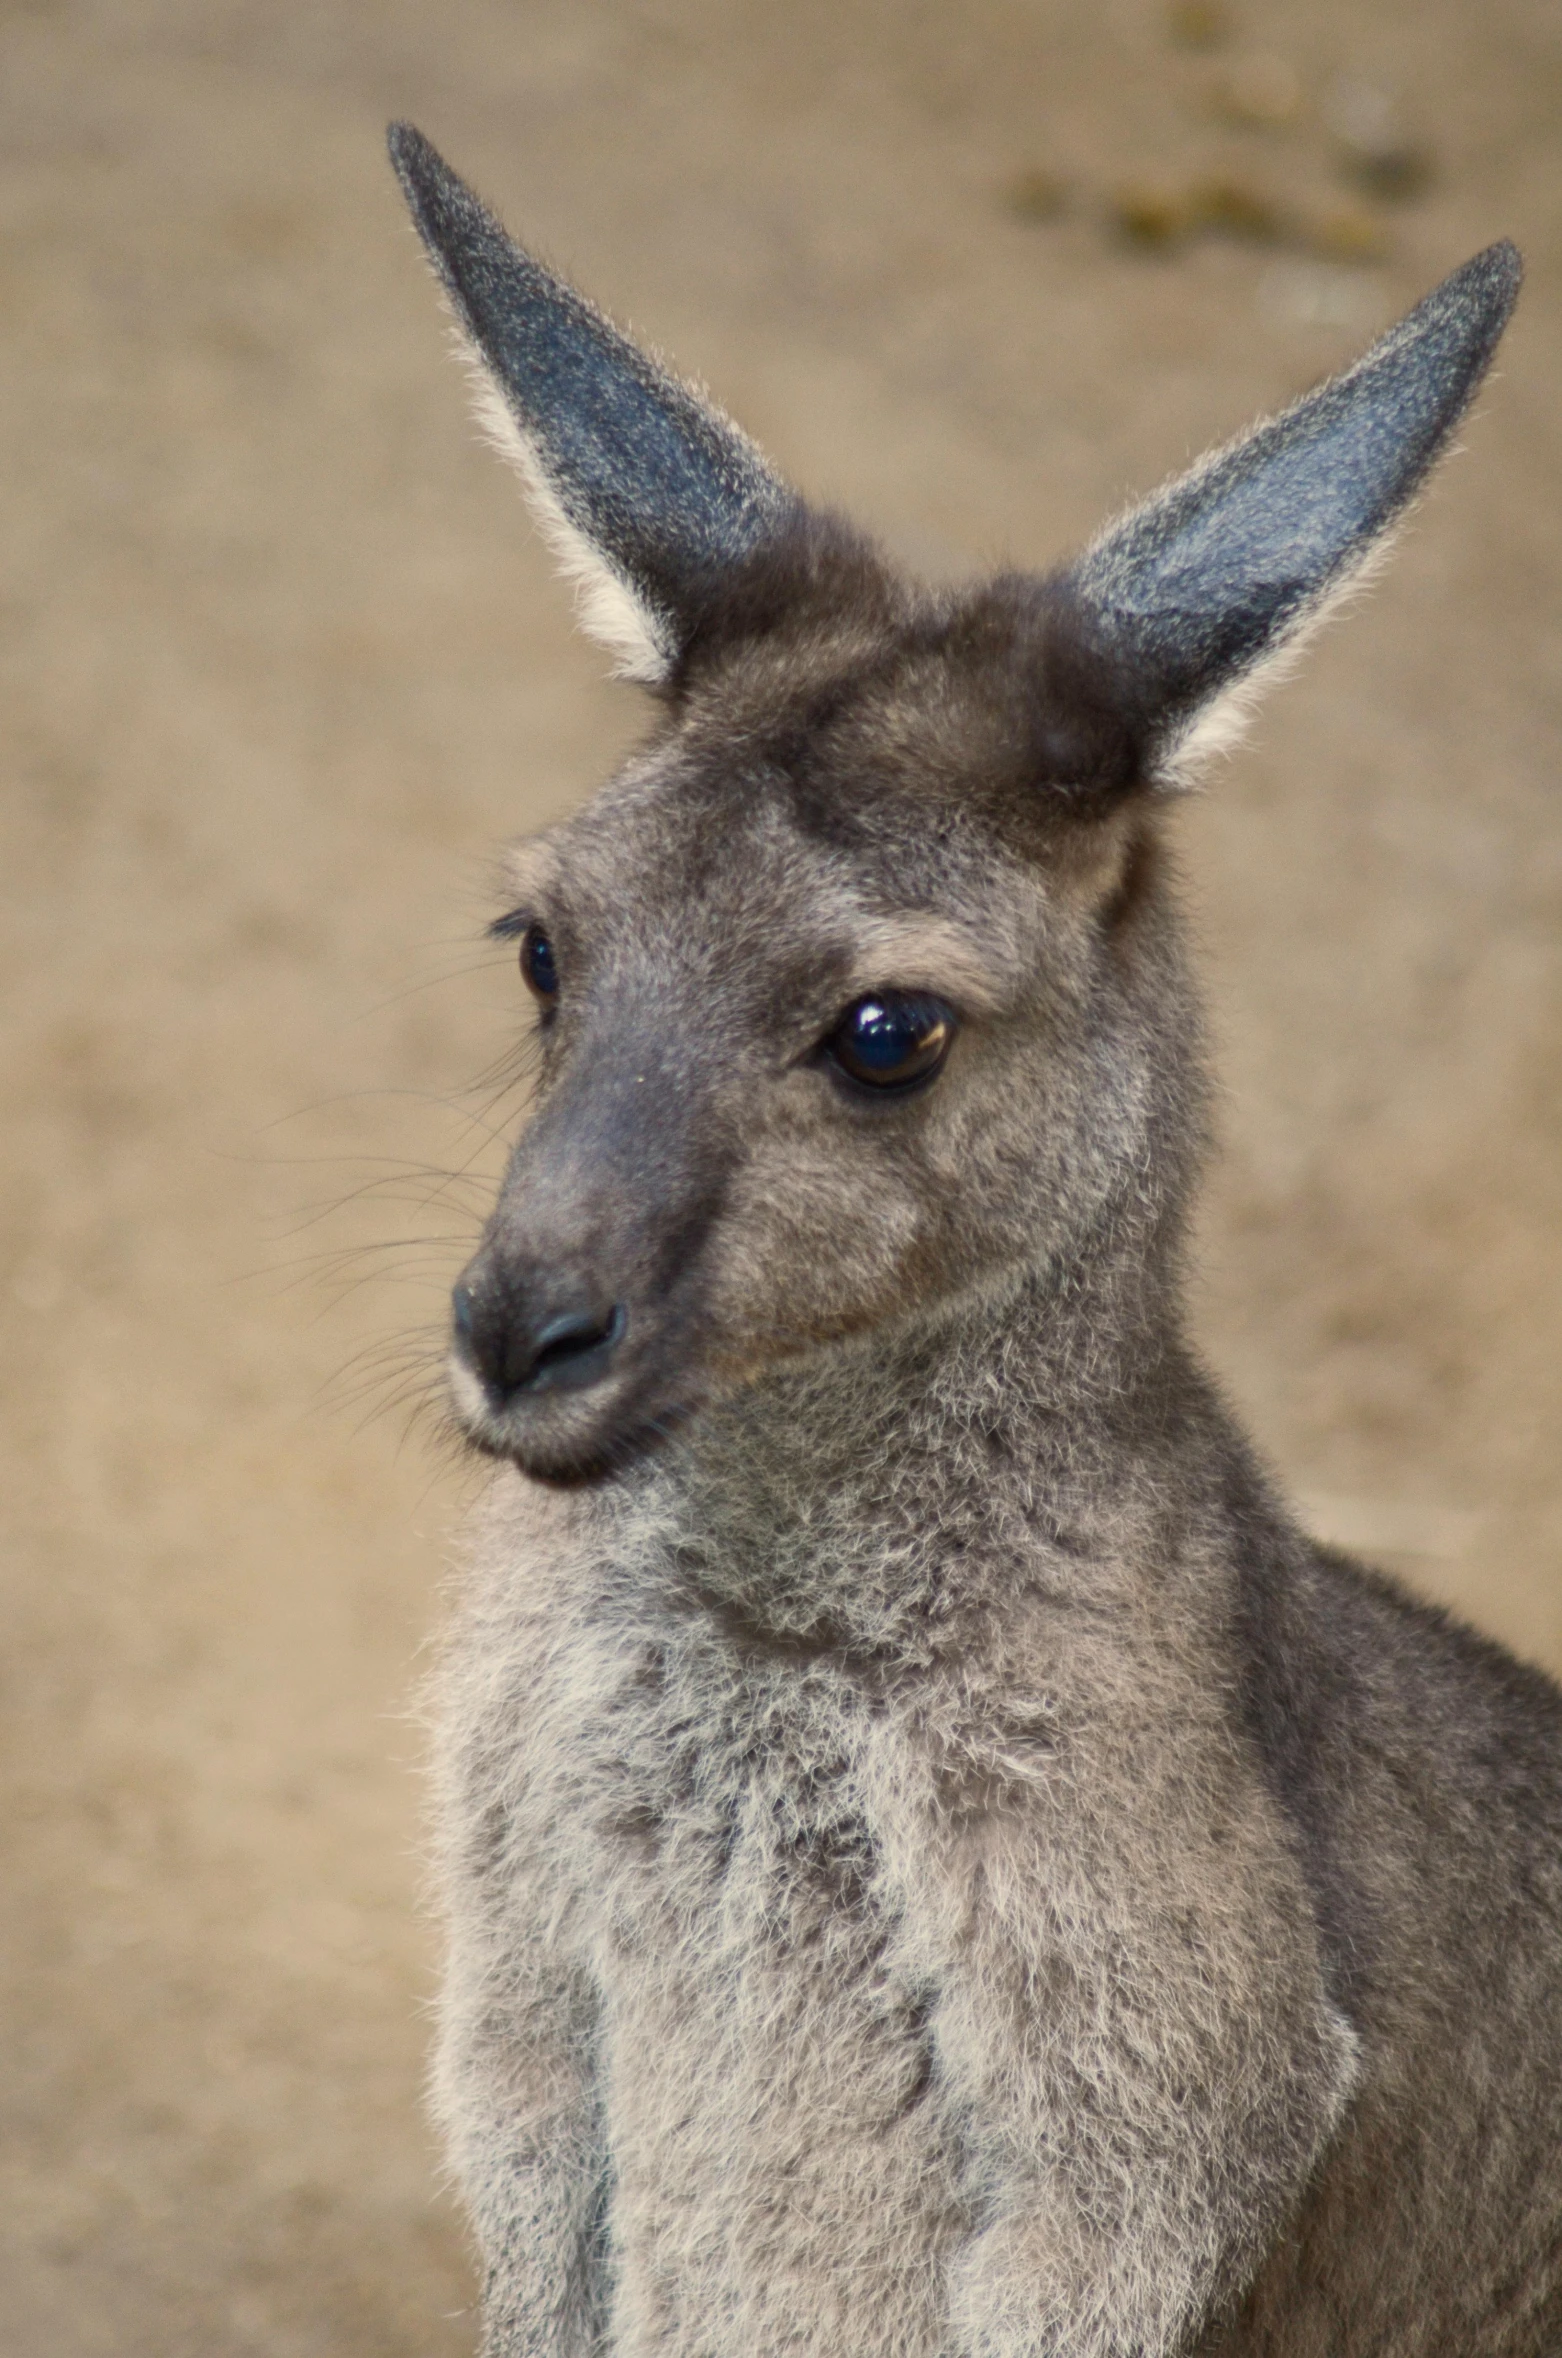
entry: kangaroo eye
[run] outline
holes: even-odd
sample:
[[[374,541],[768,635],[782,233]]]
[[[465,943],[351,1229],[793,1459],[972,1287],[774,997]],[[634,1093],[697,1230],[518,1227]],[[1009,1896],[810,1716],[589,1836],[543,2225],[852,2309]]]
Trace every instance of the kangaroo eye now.
[[[559,987],[554,949],[548,936],[541,926],[534,924],[527,929],[520,946],[519,961],[524,980],[537,998],[546,1003],[557,997]]]
[[[932,1078],[945,1058],[956,1028],[955,1013],[946,1003],[932,996],[884,992],[863,997],[849,1008],[836,1030],[823,1043],[825,1053],[852,1081],[879,1090],[903,1089]]]

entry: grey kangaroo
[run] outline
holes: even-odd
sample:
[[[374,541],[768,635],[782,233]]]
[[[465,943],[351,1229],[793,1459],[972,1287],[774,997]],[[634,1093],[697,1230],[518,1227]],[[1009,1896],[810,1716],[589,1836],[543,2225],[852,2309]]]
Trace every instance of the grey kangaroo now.
[[[844,521],[806,506],[730,422],[517,247],[414,129],[395,129],[393,161],[474,362],[488,419],[582,591],[586,624],[658,698],[651,737],[587,809],[519,850],[497,935],[515,939],[541,1042],[537,1101],[454,1304],[451,1382],[459,1425],[498,1464],[438,1690],[439,1843],[449,1934],[436,2104],[481,2245],[490,2358],[1128,2358],[1562,2352],[1562,1696],[1538,1673],[1303,1534],[1187,1345],[1180,1291],[1184,1222],[1206,1135],[1200,1028],[1161,835],[1164,809],[1399,521],[1480,383],[1517,292],[1519,257],[1498,243],[1454,273],[1350,370],[1169,485],[1061,570],[935,594],[906,582]]]

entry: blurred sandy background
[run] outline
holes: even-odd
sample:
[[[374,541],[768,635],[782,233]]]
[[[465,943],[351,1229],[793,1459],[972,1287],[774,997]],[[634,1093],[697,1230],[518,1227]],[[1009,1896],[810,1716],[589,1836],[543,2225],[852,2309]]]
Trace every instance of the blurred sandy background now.
[[[489,847],[581,795],[637,726],[633,693],[604,685],[501,472],[469,432],[432,294],[381,155],[384,119],[410,113],[543,249],[715,388],[805,487],[849,502],[929,570],[1059,555],[1120,499],[1338,364],[1452,264],[1504,231],[1526,246],[1530,284],[1496,382],[1383,587],[1269,708],[1259,740],[1180,826],[1198,896],[1227,1095],[1199,1315],[1212,1354],[1314,1519],[1538,1658],[1562,1668],[1562,631],[1562,18],[1548,0],[1237,0],[1230,14],[1145,0],[945,0],[727,0],[9,0],[0,16],[5,444],[0,1259],[5,1464],[0,2329],[4,2358],[432,2358],[472,2348],[469,2275],[418,2109],[433,1940],[417,1916],[416,1673],[465,1479],[374,1405],[462,1259],[482,1189],[423,1202],[420,1163],[489,1172],[515,1102],[474,1087],[518,1017],[513,967],[478,944]]]

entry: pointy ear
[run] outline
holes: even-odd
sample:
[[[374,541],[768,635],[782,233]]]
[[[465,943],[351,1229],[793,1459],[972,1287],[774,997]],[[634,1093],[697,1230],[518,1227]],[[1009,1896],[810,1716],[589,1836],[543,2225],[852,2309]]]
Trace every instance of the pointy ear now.
[[[801,506],[736,426],[617,331],[598,311],[519,248],[412,125],[395,124],[388,135],[392,161],[426,248],[452,305],[472,361],[481,421],[522,478],[540,528],[577,586],[582,625],[613,653],[619,674],[653,685],[665,681],[720,594],[723,577],[784,531]]]
[[[1109,528],[1059,580],[1091,639],[1145,716],[1152,774],[1166,787],[1190,783],[1202,761],[1239,738],[1259,689],[1289,665],[1326,612],[1372,568],[1485,375],[1518,293],[1522,262],[1507,241],[1493,245],[1456,271],[1347,371],[1204,461]]]

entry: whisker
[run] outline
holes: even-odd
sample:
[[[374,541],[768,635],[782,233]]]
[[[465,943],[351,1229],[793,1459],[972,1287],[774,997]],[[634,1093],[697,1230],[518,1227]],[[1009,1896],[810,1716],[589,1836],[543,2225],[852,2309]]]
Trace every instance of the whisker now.
[[[434,989],[477,973],[509,967],[512,962],[507,958],[490,952],[475,956],[432,975],[414,980],[381,998],[362,1006],[352,1020],[362,1022],[425,991]]]

